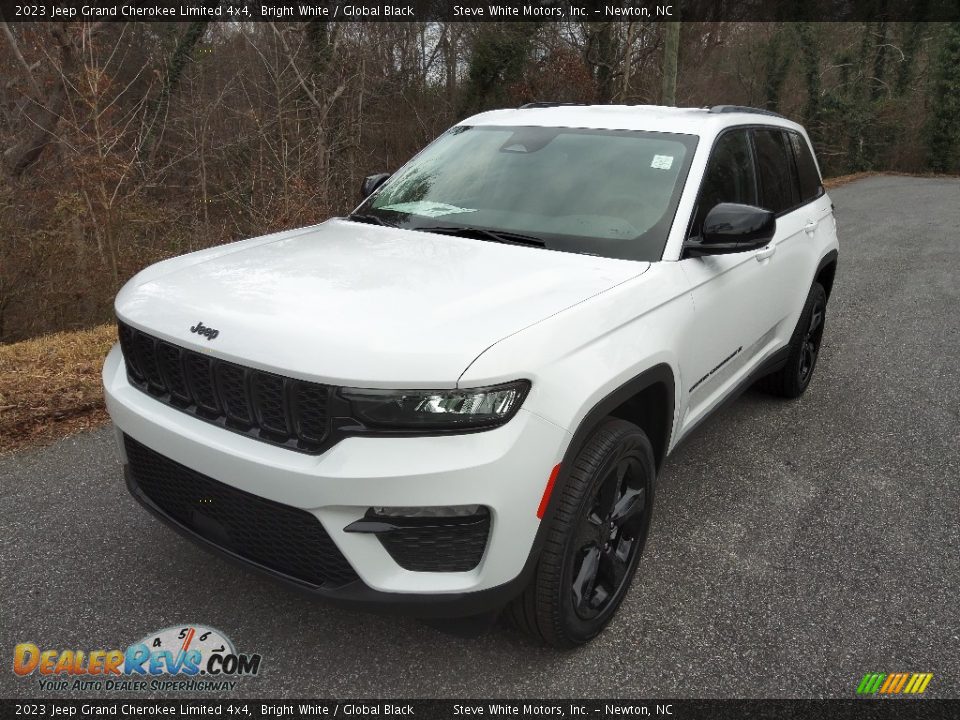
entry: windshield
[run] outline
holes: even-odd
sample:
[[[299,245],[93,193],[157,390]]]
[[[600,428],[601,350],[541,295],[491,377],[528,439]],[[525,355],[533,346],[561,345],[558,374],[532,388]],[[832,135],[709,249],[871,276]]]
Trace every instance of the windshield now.
[[[458,126],[446,132],[400,170],[358,208],[355,214],[407,229],[436,231],[469,230],[472,237],[483,238],[482,231],[502,232],[504,242],[521,240],[555,250],[634,260],[660,261],[698,138],[681,134],[546,127]]]

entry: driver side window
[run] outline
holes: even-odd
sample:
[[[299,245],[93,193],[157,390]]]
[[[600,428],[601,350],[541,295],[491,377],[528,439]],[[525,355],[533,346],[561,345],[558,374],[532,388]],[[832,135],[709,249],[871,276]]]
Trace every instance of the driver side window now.
[[[708,212],[718,203],[727,202],[757,205],[757,183],[748,130],[744,129],[730,131],[721,136],[715,145],[703,179],[690,232],[690,237],[696,237],[700,235],[703,222]]]

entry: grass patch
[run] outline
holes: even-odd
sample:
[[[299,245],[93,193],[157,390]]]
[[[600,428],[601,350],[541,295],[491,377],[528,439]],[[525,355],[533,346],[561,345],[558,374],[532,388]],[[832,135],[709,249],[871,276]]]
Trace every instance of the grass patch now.
[[[881,173],[869,171],[859,172],[846,175],[824,178],[823,183],[824,187],[828,190],[865,178],[880,175]]]
[[[904,177],[927,178],[945,178],[956,179],[960,176],[953,174],[933,173],[929,172],[921,173],[914,173],[891,171],[864,171],[855,173],[827,178],[823,178],[823,185],[828,190],[859,180],[870,177],[885,176]]]
[[[30,444],[50,441],[77,431],[99,425],[106,421],[101,380],[101,370],[105,356],[116,339],[116,326],[104,325],[87,330],[58,333],[0,346],[0,455]]]

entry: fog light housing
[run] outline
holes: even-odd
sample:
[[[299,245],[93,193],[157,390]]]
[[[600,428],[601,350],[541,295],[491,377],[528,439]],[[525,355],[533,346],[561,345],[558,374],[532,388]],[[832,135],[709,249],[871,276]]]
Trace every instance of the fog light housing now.
[[[408,507],[370,507],[364,517],[345,527],[344,532],[373,534],[396,563],[403,569],[418,572],[466,572],[478,567],[486,548],[491,524],[491,513],[487,505],[471,505]]]

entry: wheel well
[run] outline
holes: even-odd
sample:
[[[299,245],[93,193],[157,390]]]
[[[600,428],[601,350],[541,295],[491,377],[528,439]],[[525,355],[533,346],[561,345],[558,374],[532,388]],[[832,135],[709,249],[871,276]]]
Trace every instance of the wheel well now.
[[[821,284],[824,288],[826,293],[827,299],[829,299],[833,285],[837,266],[836,260],[834,260],[820,269],[815,279],[815,281]]]
[[[629,398],[611,411],[610,415],[630,422],[642,428],[653,446],[657,466],[659,470],[665,457],[672,422],[673,408],[673,398],[670,390],[665,383],[657,382],[645,388]]]

